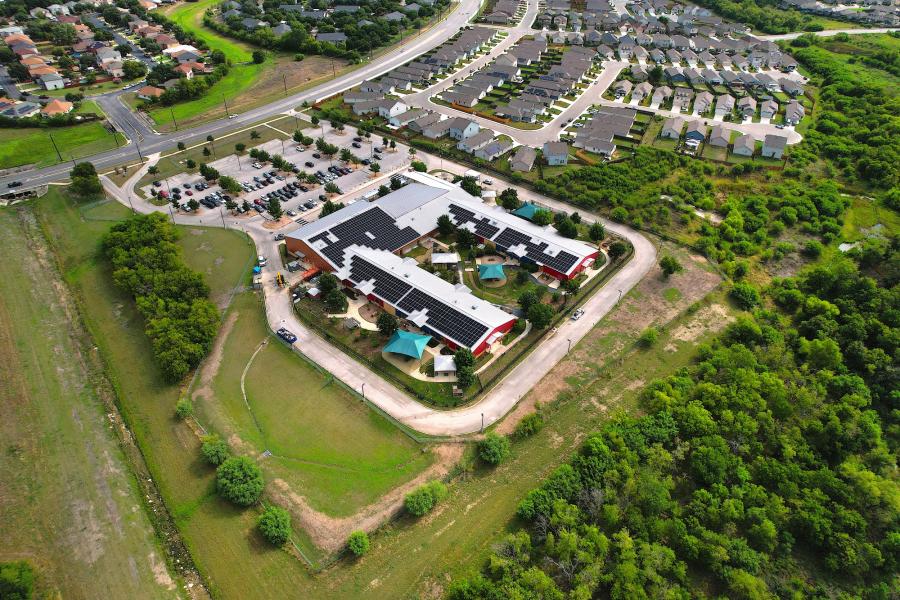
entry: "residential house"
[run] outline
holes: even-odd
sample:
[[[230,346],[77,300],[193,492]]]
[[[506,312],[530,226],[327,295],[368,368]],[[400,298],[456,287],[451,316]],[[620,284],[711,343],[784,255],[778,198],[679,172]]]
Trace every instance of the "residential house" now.
[[[74,107],[73,103],[57,99],[54,99],[47,103],[41,111],[41,115],[49,117],[66,114],[72,111]]]
[[[145,100],[150,100],[155,98],[159,98],[165,91],[164,89],[157,87],[148,85],[141,88],[137,91],[137,98]]]
[[[518,147],[515,152],[509,160],[509,166],[512,171],[521,172],[530,172],[532,168],[536,157],[536,153],[535,149],[524,145]]]
[[[401,127],[406,125],[426,114],[425,109],[412,109],[391,117],[388,120],[389,124],[395,127]]]
[[[613,88],[616,98],[623,98],[629,94],[633,88],[633,84],[627,80],[620,80],[614,84]]]
[[[20,102],[7,107],[0,111],[0,115],[11,118],[26,118],[36,115],[41,110],[41,106],[39,104],[32,102]]]
[[[494,139],[494,132],[484,129],[468,137],[463,137],[457,144],[457,149],[470,154],[474,153],[478,149],[486,145]],[[454,137],[453,131],[451,127],[451,137]]]
[[[779,111],[779,107],[777,103],[772,99],[767,99],[762,102],[760,108],[760,118],[770,119],[775,117]]]
[[[679,140],[685,124],[685,120],[679,117],[673,117],[665,120],[660,133],[660,138]]]
[[[752,97],[746,96],[741,98],[737,102],[737,109],[744,119],[751,119],[755,116],[757,108],[757,101]]]
[[[735,99],[731,95],[725,94],[717,97],[715,104],[715,115],[723,118],[729,116],[733,113],[735,106]]]
[[[508,151],[513,145],[511,141],[505,139],[503,140],[495,139],[486,145],[478,149],[474,153],[475,157],[485,160],[490,161],[494,160]]]
[[[698,120],[689,121],[685,135],[685,144],[691,147],[697,147],[706,139],[707,127]]]
[[[805,109],[797,100],[791,100],[787,105],[785,109],[785,117],[784,122],[788,125],[796,125],[801,121],[805,114]]]
[[[653,86],[647,82],[643,82],[634,87],[631,98],[632,104],[639,104],[653,92]]]
[[[672,66],[664,69],[664,73],[668,81],[674,85],[680,83],[686,83],[687,79],[683,73],[681,68]]]
[[[422,134],[425,128],[434,124],[441,120],[441,115],[437,113],[431,113],[429,112],[407,124],[407,128],[415,133]]]
[[[461,117],[456,117],[448,120],[450,121],[448,131],[451,138],[459,141],[475,135],[479,132],[480,128],[478,124],[472,120]]]
[[[787,142],[787,137],[779,135],[767,134],[764,139],[761,155],[766,158],[781,159],[783,155]]]
[[[342,32],[329,32],[325,33],[317,33],[315,37],[317,41],[322,42],[326,42],[334,44],[342,44],[346,42],[347,38],[346,34]]]
[[[566,165],[568,161],[569,151],[568,143],[560,142],[546,142],[542,147],[543,156],[548,165],[553,166],[557,166]]]
[[[739,156],[752,157],[755,152],[755,148],[756,140],[750,134],[741,134],[734,141],[732,153]]]
[[[709,145],[717,147],[726,147],[730,144],[731,131],[720,125],[716,125],[711,129],[709,140]]]
[[[694,93],[691,89],[683,87],[676,87],[674,93],[672,110],[675,112],[688,112],[690,109],[691,103],[694,98]]]
[[[439,120],[423,127],[421,132],[424,137],[431,139],[436,139],[441,138],[448,134],[451,126],[454,120],[452,117],[451,119]]]
[[[714,96],[709,92],[702,92],[697,94],[694,101],[694,114],[701,115],[707,113],[712,106],[714,101]]]
[[[55,90],[64,88],[65,84],[63,77],[57,73],[47,73],[39,77],[39,84],[46,90]]]
[[[653,93],[651,100],[651,106],[659,106],[669,98],[673,96],[673,90],[669,87],[664,85],[656,88]]]

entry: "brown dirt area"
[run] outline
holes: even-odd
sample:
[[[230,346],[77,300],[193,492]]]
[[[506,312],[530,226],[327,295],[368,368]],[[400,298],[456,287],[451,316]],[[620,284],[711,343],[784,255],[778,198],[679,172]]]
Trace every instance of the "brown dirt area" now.
[[[314,82],[331,78],[333,72],[339,73],[347,65],[346,61],[336,59],[332,62],[330,58],[319,56],[309,56],[300,61],[294,61],[292,57],[282,56],[276,60],[274,67],[266,69],[256,82],[246,90],[227,102],[231,112],[242,112],[248,109],[271,101],[278,97],[284,96],[285,80],[287,86],[288,94],[295,93],[299,87],[309,85]]]
[[[397,514],[402,509],[404,496],[425,482],[444,476],[462,457],[464,446],[459,444],[442,444],[432,447],[437,459],[433,465],[412,480],[392,490],[378,501],[363,508],[352,516],[341,518],[330,517],[311,508],[304,497],[293,491],[287,483],[280,479],[275,480],[267,493],[277,503],[286,507],[292,515],[317,546],[329,553],[336,552],[342,547],[351,532],[357,530],[372,531]]]
[[[571,379],[594,378],[593,372],[606,363],[601,357],[620,357],[622,351],[631,345],[631,339],[650,326],[662,326],[674,319],[692,304],[700,300],[717,287],[722,280],[705,259],[669,242],[656,240],[661,255],[668,253],[677,257],[684,267],[683,271],[665,279],[658,265],[654,266],[635,288],[573,349],[569,356],[554,367],[497,426],[496,431],[501,434],[511,434],[522,417],[534,411],[538,402],[545,404],[552,402],[563,392],[572,388]],[[701,323],[691,330],[679,331],[679,335],[696,337],[715,328],[716,323],[711,322],[705,325]],[[675,287],[682,295],[677,301],[665,299],[664,290]],[[709,307],[709,317],[725,314],[713,308]]]

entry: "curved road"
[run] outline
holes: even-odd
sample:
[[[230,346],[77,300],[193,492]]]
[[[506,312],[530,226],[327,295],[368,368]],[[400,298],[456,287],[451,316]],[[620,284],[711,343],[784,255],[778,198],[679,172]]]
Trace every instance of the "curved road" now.
[[[264,271],[264,291],[267,320],[272,331],[284,326],[297,335],[296,348],[310,359],[359,392],[394,419],[424,434],[439,436],[451,436],[475,433],[501,419],[522,398],[612,309],[622,296],[641,280],[656,262],[656,249],[648,239],[633,229],[602,219],[596,215],[581,212],[586,222],[600,220],[607,229],[628,239],[634,247],[634,256],[614,276],[583,305],[586,314],[577,321],[567,320],[475,404],[454,410],[439,410],[424,406],[307,328],[294,314],[291,299],[286,289],[279,289],[273,282],[274,271]],[[220,217],[213,212],[202,216],[178,214],[175,221],[184,225],[202,225],[202,218],[206,217],[206,227],[224,221],[225,226],[245,231],[254,241],[258,254],[270,257],[279,256],[278,243],[274,239],[273,230],[264,227],[266,220],[260,216],[237,220],[233,217]],[[148,162],[130,178],[123,188],[116,187],[109,179],[103,177],[105,187],[110,196],[142,213],[165,210],[141,199],[134,191],[134,185],[146,172]],[[542,196],[523,188],[517,188],[520,197],[559,210],[572,210],[571,206]],[[467,167],[418,152],[416,158],[427,162],[430,167],[463,173]],[[376,185],[394,173],[385,173],[367,185]],[[345,196],[352,198],[359,194],[361,190],[350,190]],[[496,181],[495,186],[517,187],[507,182]],[[285,273],[289,283],[300,274]],[[279,231],[286,232],[292,229],[288,226]]]

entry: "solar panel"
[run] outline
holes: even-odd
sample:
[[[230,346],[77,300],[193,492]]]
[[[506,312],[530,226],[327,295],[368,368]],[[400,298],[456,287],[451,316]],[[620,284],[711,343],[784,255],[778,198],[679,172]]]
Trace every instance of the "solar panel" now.
[[[394,252],[420,237],[418,232],[410,227],[398,228],[393,219],[388,214],[378,207],[374,207],[336,225],[329,230],[316,235],[310,241],[326,240],[329,244],[320,251],[333,263],[338,266],[343,266],[344,250],[352,245],[356,245]],[[329,233],[337,239],[334,243],[327,240]]]
[[[354,255],[351,260],[350,271],[350,279],[356,284],[368,281],[374,280],[373,293],[394,305],[411,289],[410,285],[361,258]]]
[[[467,347],[473,347],[487,332],[489,328],[443,302],[417,289],[412,289],[399,303],[398,308],[407,314],[423,309],[427,310],[427,318],[426,327],[435,330],[437,334],[448,337]]]
[[[535,244],[530,237],[518,231],[508,228],[500,233],[494,241],[498,248],[506,251],[512,246],[525,245],[526,252],[524,257],[540,265],[544,265],[561,273],[567,273],[578,260],[577,256],[571,254],[565,251],[561,251],[555,256],[548,254],[546,250],[548,246],[546,242]]]
[[[499,228],[491,224],[487,218],[477,218],[475,213],[452,203],[448,209],[458,226],[464,223],[473,223],[476,235],[489,240],[501,230]]]

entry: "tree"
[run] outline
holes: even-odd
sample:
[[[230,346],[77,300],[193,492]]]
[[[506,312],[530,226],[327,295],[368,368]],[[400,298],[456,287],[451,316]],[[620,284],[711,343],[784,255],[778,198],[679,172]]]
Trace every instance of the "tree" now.
[[[194,406],[188,398],[182,398],[175,403],[175,416],[182,420],[186,419],[194,413]]]
[[[335,203],[329,199],[324,202],[321,209],[319,217],[320,218],[327,216],[345,207],[343,203]]]
[[[370,548],[370,541],[368,535],[363,531],[358,530],[351,533],[348,539],[347,545],[349,550],[356,556],[359,557],[367,553]]]
[[[190,159],[187,159],[186,163],[186,167],[190,170],[196,168],[197,164],[194,160]]]
[[[605,229],[602,223],[598,222],[593,223],[589,229],[588,235],[592,242],[598,243],[605,238]]]
[[[741,282],[737,282],[730,291],[729,295],[742,310],[750,310],[759,304],[760,298],[758,291],[749,283]]]
[[[135,60],[125,60],[122,64],[123,73],[125,79],[130,80],[140,78],[147,74],[147,67],[142,62]]]
[[[420,161],[411,161],[411,167],[417,172],[427,172],[427,167],[425,163]]]
[[[177,145],[177,149],[180,151],[184,151],[186,148],[186,146],[184,142],[178,142]]]
[[[524,438],[532,436],[541,430],[544,424],[543,418],[539,412],[526,414],[517,425],[514,432],[515,437],[520,438]]]
[[[278,220],[281,219],[284,213],[280,202],[277,197],[276,197],[269,200],[268,203],[267,210],[274,220]]]
[[[159,171],[158,167],[156,165],[152,165],[148,167],[148,174],[154,175],[158,173]]]
[[[31,600],[34,596],[34,583],[35,577],[33,569],[29,563],[25,561],[13,561],[11,562],[0,562],[0,598],[11,600]]]
[[[384,185],[380,185],[378,189],[378,197],[382,197],[390,193],[391,192],[390,188]]]
[[[390,180],[390,186],[392,190],[397,190],[403,187],[403,183],[400,178],[396,177],[392,177]]]
[[[573,239],[577,237],[578,233],[577,225],[567,216],[565,216],[556,223],[555,227],[560,235],[567,238]]]
[[[329,292],[323,296],[323,301],[327,309],[334,314],[341,314],[346,312],[348,305],[347,298],[340,290],[336,289]]]
[[[462,249],[468,249],[476,245],[477,239],[474,233],[467,229],[463,228],[455,228],[457,242],[457,246]]]
[[[266,53],[261,50],[253,50],[252,55],[252,60],[254,64],[261,64],[265,61],[266,57]]]
[[[480,459],[491,465],[496,466],[503,462],[510,455],[510,443],[507,437],[490,432],[478,444],[478,452]]]
[[[257,502],[264,488],[264,483],[261,471],[257,464],[245,456],[228,458],[217,468],[217,489],[220,495],[227,500],[239,506],[249,506]]]
[[[541,298],[537,290],[533,287],[529,287],[529,288],[520,293],[517,301],[523,312],[527,315],[529,309],[534,305],[540,302]]]
[[[75,195],[85,198],[97,195],[102,192],[102,186],[95,168],[93,164],[89,162],[82,162],[75,165],[69,173],[70,177],[70,188]]]
[[[247,146],[243,143],[238,143],[236,144],[235,145],[235,149],[238,154],[243,153]]]
[[[447,236],[453,233],[455,227],[449,215],[444,214],[439,216],[437,221],[438,229],[439,233],[444,236]]]
[[[474,368],[470,366],[464,366],[462,367],[457,367],[456,374],[456,383],[460,389],[465,390],[475,383],[476,376],[475,375]]]
[[[615,260],[625,255],[627,251],[627,247],[624,242],[618,241],[614,241],[609,247],[608,252],[611,259]]]
[[[327,182],[324,187],[325,192],[335,194],[342,194],[341,189],[333,182]]]
[[[370,170],[372,173],[376,173],[380,172],[381,168],[379,163],[375,162],[372,162],[369,166]]]
[[[553,217],[552,213],[548,210],[544,209],[537,209],[532,217],[532,221],[537,225],[542,226],[548,225],[553,222]]]
[[[277,547],[281,547],[287,542],[290,537],[291,531],[291,520],[290,515],[286,509],[270,505],[265,507],[262,513],[257,520],[257,527],[259,531],[266,540]]]
[[[254,140],[258,139],[261,137],[258,131],[254,129],[255,130],[251,130],[250,135],[251,139]]]
[[[348,163],[352,162],[353,156],[352,152],[348,149],[345,148],[340,150],[339,156],[341,160]]]
[[[317,285],[321,292],[324,294],[334,290],[338,290],[341,284],[339,279],[332,273],[326,272],[321,275]]]
[[[535,328],[540,329],[546,328],[551,322],[555,313],[553,307],[547,304],[539,303],[530,307],[527,313],[527,318]]]
[[[212,155],[212,153],[209,147],[204,147],[202,151],[204,157],[208,157]]]
[[[189,209],[193,212],[198,210],[200,205],[198,201],[194,198],[192,198],[188,200],[187,204]]]
[[[231,193],[236,194],[240,193],[243,189],[238,181],[232,177],[228,176],[221,176],[218,181],[221,188],[226,191]]]
[[[381,312],[378,317],[376,322],[378,329],[382,335],[386,336],[386,337],[391,335],[398,329],[399,321],[396,316],[386,312]]]
[[[517,190],[513,188],[506,188],[501,193],[499,197],[500,203],[503,208],[510,211],[513,211],[519,208],[521,204],[519,200]]]
[[[218,179],[220,175],[218,171],[214,168],[205,163],[201,163],[199,167],[199,171],[202,176],[208,181],[214,181]]]
[[[228,444],[217,435],[212,434],[203,437],[201,440],[201,452],[205,459],[211,464],[215,466],[221,465],[230,455]]]
[[[465,176],[460,181],[460,187],[465,191],[472,196],[479,198],[481,197],[482,189],[475,178],[470,176]]]
[[[396,149],[396,141],[392,139],[391,139],[389,144],[391,149]]]
[[[674,257],[670,255],[665,255],[660,259],[659,264],[665,278],[667,278],[673,274],[682,271],[683,267],[679,261]]]
[[[419,517],[423,516],[432,510],[436,504],[445,498],[447,494],[447,489],[445,485],[439,481],[433,481],[419,487],[404,498],[404,505],[407,511],[414,516]]]

